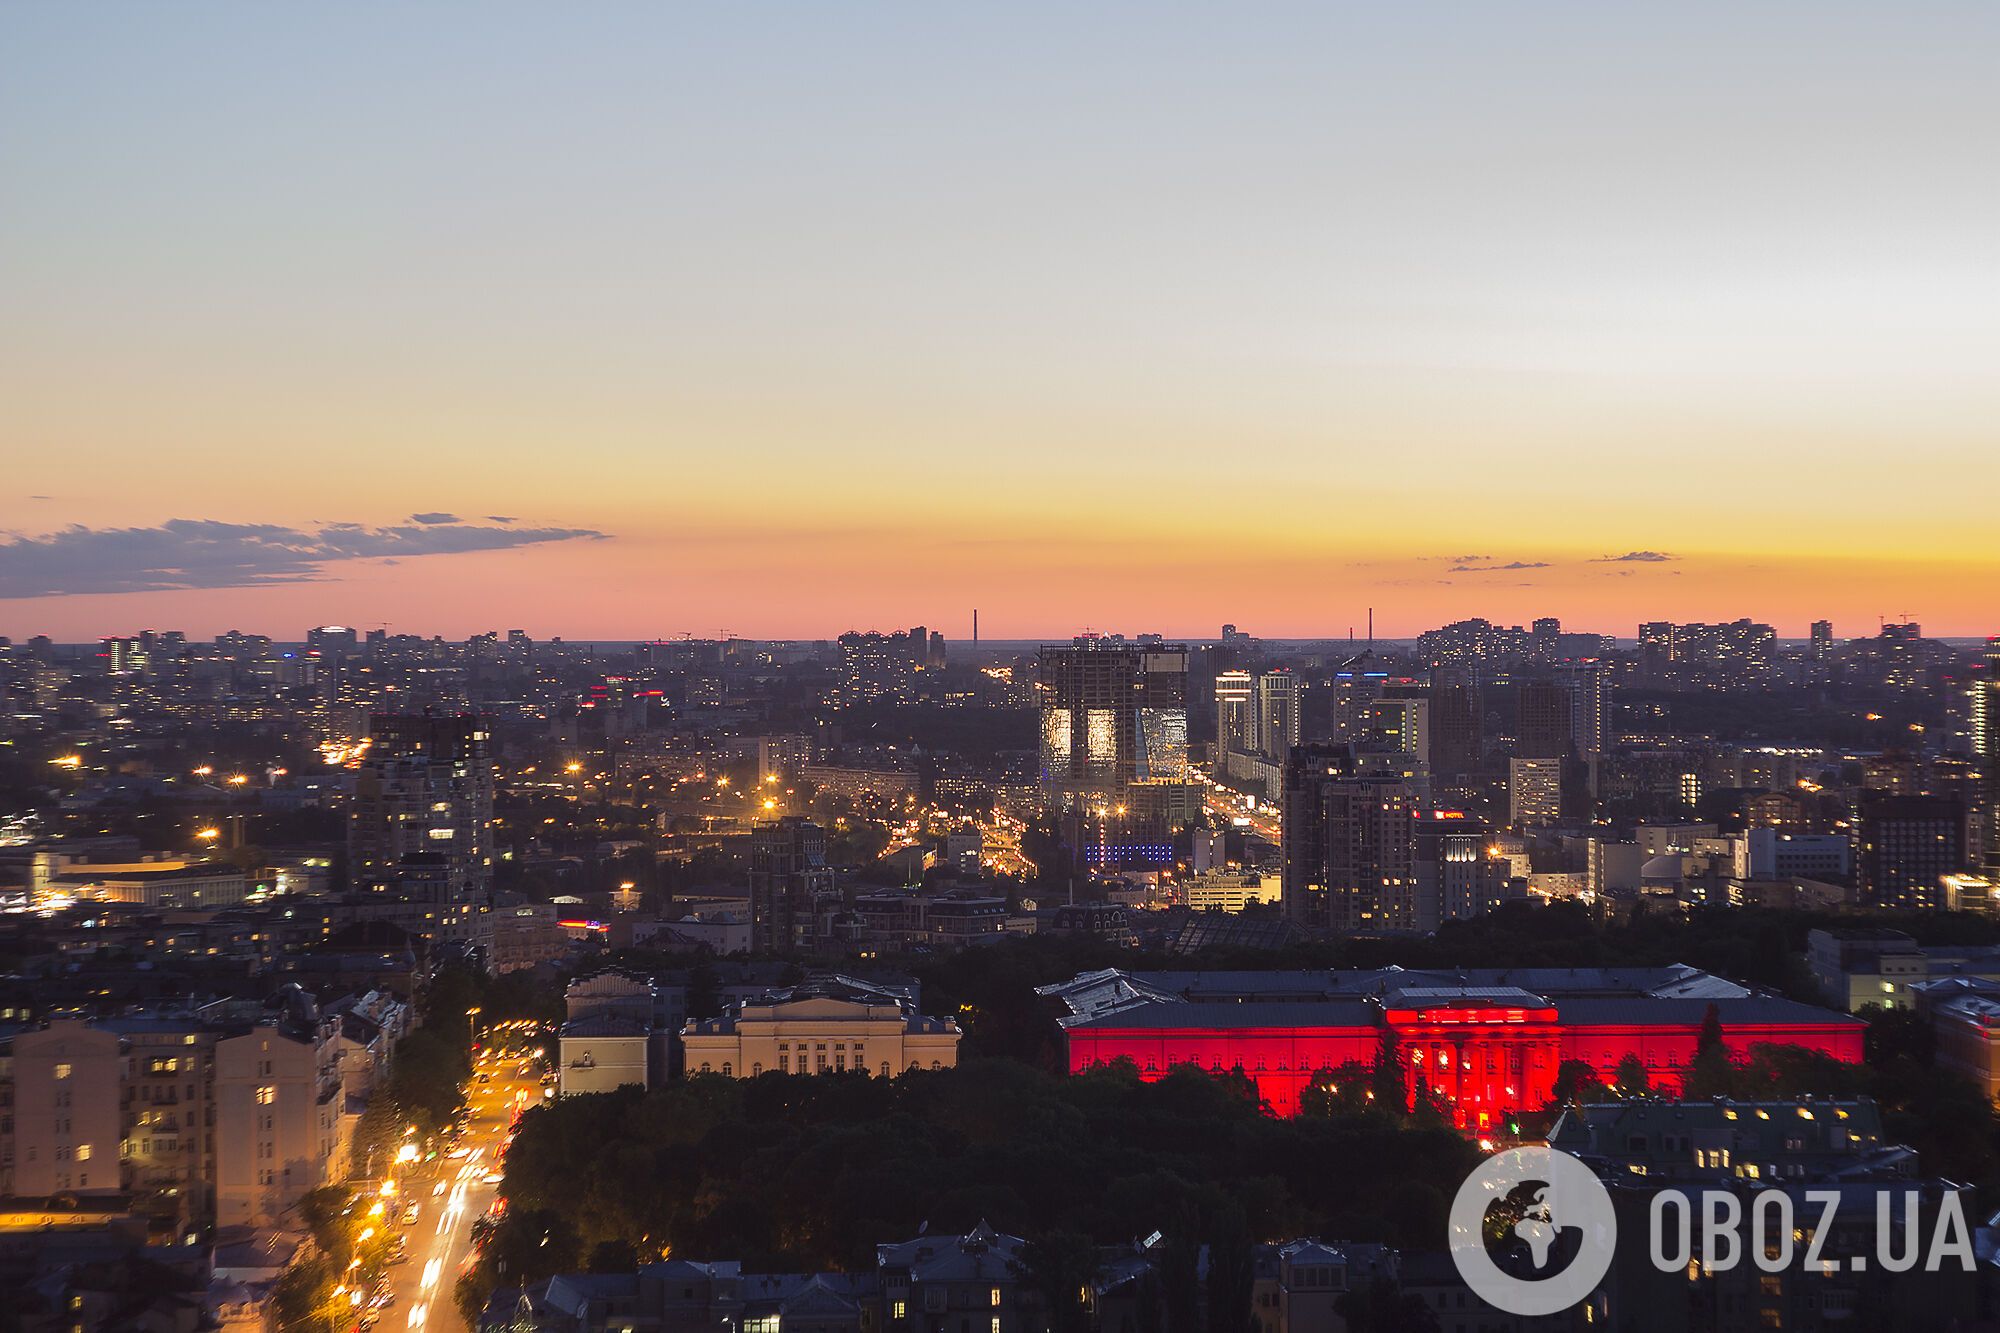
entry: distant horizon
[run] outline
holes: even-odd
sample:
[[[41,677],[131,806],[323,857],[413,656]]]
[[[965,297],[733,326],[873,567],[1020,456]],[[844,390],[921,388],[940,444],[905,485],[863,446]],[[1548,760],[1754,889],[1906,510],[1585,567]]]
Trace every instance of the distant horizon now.
[[[982,635],[975,641],[968,634],[950,634],[942,624],[914,621],[907,624],[858,625],[832,633],[782,636],[733,633],[727,636],[688,634],[640,637],[537,633],[520,626],[492,627],[460,634],[387,628],[388,633],[460,644],[487,633],[505,634],[520,628],[536,643],[555,641],[601,647],[621,647],[680,642],[740,642],[758,644],[829,644],[845,633],[900,633],[919,626],[928,631],[942,633],[948,646],[1011,647],[1063,644],[1093,634],[1135,641],[1142,635],[1155,635],[1170,643],[1221,643],[1220,627],[1210,633],[1081,630],[1041,635]],[[231,632],[267,638],[275,648],[303,647],[305,636],[287,637],[241,626],[199,635],[169,624],[106,633],[83,638],[49,638],[53,648],[88,650],[108,639],[148,633],[186,633],[190,643],[207,643]],[[1413,647],[1420,634],[1443,626],[1429,626],[1416,633],[1349,636],[1345,633],[1304,635],[1256,633],[1238,626],[1238,632],[1261,644]],[[2000,633],[1940,634],[1923,625],[1924,638],[1956,646],[1978,646],[2000,638]],[[1563,634],[1595,634],[1610,638],[1618,649],[1637,647],[1637,636],[1563,625]],[[1882,626],[1861,634],[1845,633],[1834,623],[1835,642],[1876,638]],[[1773,629],[1778,645],[1807,645],[1811,634],[1790,635]],[[307,629],[354,629],[364,640],[374,627],[328,624]],[[18,646],[36,636],[0,634]],[[1527,622],[1511,624],[1488,620],[1501,628],[1527,628]],[[1712,619],[1703,623],[1729,623]]]

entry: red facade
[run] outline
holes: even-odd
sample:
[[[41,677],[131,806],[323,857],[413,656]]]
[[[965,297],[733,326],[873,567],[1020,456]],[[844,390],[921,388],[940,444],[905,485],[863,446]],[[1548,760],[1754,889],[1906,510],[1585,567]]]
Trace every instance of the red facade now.
[[[1676,1012],[1669,1021],[1654,1021],[1644,1000],[1631,1004],[1630,1021],[1563,1022],[1556,1007],[1385,1007],[1376,1022],[1276,1027],[1226,1026],[1227,1006],[1189,1005],[1159,1006],[1189,1020],[1184,1025],[1134,1026],[1077,1025],[1067,1032],[1071,1071],[1130,1058],[1145,1079],[1158,1079],[1175,1065],[1192,1064],[1210,1070],[1240,1070],[1252,1079],[1272,1112],[1285,1116],[1297,1112],[1301,1092],[1319,1072],[1350,1062],[1372,1063],[1381,1044],[1382,1023],[1395,1031],[1412,1086],[1427,1086],[1443,1094],[1462,1130],[1483,1133],[1517,1112],[1538,1110],[1551,1101],[1558,1065],[1571,1060],[1586,1062],[1608,1081],[1627,1054],[1639,1057],[1656,1089],[1672,1093],[1696,1053],[1701,1024]],[[1795,1007],[1802,1012],[1789,1020],[1724,1024],[1724,1045],[1739,1057],[1761,1044],[1800,1045],[1852,1063],[1862,1060],[1863,1025],[1847,1016]]]

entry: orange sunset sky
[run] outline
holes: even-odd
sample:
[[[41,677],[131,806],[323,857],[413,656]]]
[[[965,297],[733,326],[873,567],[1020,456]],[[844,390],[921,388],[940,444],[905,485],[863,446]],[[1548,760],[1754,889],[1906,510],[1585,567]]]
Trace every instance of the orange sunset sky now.
[[[795,638],[914,623],[1001,640],[1109,630],[1320,638],[1364,626],[1398,637],[1469,614],[1631,635],[1639,620],[1758,618],[1795,637],[1821,616],[1853,636],[1907,614],[1943,636],[2000,633],[2000,178],[1991,170],[2000,8],[1966,5],[1682,5],[1644,16],[1579,4],[1274,7],[1247,14],[1150,6],[528,6],[8,7],[0,35],[0,633],[77,640],[149,627],[298,636],[315,623],[622,640],[685,632]]]

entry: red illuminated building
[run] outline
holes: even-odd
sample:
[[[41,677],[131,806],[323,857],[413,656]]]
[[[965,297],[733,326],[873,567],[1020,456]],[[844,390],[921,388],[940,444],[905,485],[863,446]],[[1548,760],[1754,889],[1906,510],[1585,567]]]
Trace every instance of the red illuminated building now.
[[[1583,1061],[1608,1082],[1627,1055],[1640,1059],[1655,1090],[1673,1093],[1696,1054],[1705,1017],[1713,1006],[1727,1049],[1740,1057],[1762,1043],[1806,1047],[1852,1063],[1861,1060],[1864,1024],[1854,1018],[1743,987],[1688,967],[1651,969],[1531,969],[1467,972],[1092,973],[1041,992],[1062,1002],[1071,1071],[1129,1058],[1144,1078],[1156,1079],[1177,1065],[1240,1071],[1252,1079],[1274,1114],[1294,1114],[1302,1090],[1324,1071],[1375,1061],[1385,1030],[1393,1033],[1412,1085],[1439,1093],[1462,1129],[1477,1133],[1549,1103],[1560,1064]]]

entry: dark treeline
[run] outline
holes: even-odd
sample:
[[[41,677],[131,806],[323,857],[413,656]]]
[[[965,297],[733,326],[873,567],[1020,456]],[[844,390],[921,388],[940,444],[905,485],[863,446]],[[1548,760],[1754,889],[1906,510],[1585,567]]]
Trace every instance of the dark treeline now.
[[[952,1070],[913,1072],[892,1081],[845,1074],[803,1079],[773,1073],[749,1080],[699,1078],[665,1087],[561,1100],[529,1111],[507,1160],[507,1215],[486,1238],[481,1268],[460,1299],[481,1301],[504,1274],[507,1286],[580,1267],[623,1268],[658,1257],[729,1258],[785,1271],[868,1268],[877,1243],[930,1232],[964,1232],[982,1220],[1019,1235],[1080,1235],[1100,1244],[1128,1243],[1149,1234],[1281,1236],[1319,1234],[1418,1246],[1436,1243],[1451,1195],[1477,1155],[1459,1134],[1377,1114],[1277,1120],[1263,1113],[1247,1080],[1186,1069],[1149,1084],[1126,1066],[1060,1079],[1009,1060],[971,1060]]]

